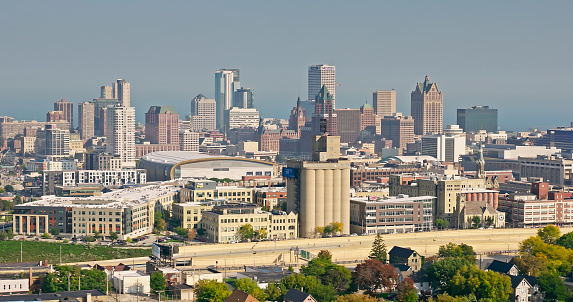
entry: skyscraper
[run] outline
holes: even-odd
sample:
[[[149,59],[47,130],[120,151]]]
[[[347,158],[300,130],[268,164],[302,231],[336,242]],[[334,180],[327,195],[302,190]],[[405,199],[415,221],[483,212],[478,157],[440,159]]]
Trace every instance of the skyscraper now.
[[[122,163],[122,167],[127,168],[131,168],[135,167],[135,108],[133,107],[116,106],[116,107],[107,108],[106,112],[107,144],[106,151],[111,154],[116,154],[120,156]]]
[[[126,81],[123,79],[118,79],[117,81],[116,96],[119,101],[120,104],[125,107],[130,107],[130,83]]]
[[[392,90],[379,90],[373,93],[373,103],[374,113],[381,116],[390,116],[396,112],[396,91]]]
[[[359,109],[353,109],[347,108],[345,109],[334,109],[334,113],[336,114],[337,130],[337,135],[340,136],[340,143],[354,143],[360,134],[361,128],[361,114]]]
[[[239,69],[218,69],[215,74],[215,99],[217,106],[216,122],[217,129],[223,130],[226,128],[224,122],[225,110],[229,110],[233,106],[233,102],[234,94],[235,90],[240,87]]]
[[[387,139],[392,140],[392,146],[397,148],[406,149],[408,143],[414,143],[414,130],[415,122],[411,116],[404,116],[400,113],[396,113],[392,116],[386,116],[382,119],[381,124],[381,136]]]
[[[73,130],[73,103],[71,102],[67,102],[66,99],[62,99],[54,103],[54,111],[62,111],[66,121],[69,122],[70,126],[70,130]]]
[[[79,130],[81,139],[89,139],[95,135],[95,119],[94,121],[95,115],[95,107],[93,103],[86,102],[78,104],[78,117],[79,115],[78,126]]]
[[[244,108],[242,109],[254,108],[254,90],[250,88],[242,88],[244,87],[237,89],[234,93],[233,107]]]
[[[457,123],[464,131],[468,133],[473,132],[477,132],[480,130],[485,130],[488,132],[493,133],[498,131],[498,110],[496,109],[489,108],[489,106],[475,106],[465,109],[457,109]]]
[[[312,121],[312,129],[315,134],[323,133],[320,128],[321,120],[326,120],[326,131],[330,135],[337,135],[337,116],[334,110],[334,96],[330,94],[328,89],[325,84],[316,96],[315,103],[315,110]]]
[[[443,103],[442,92],[439,91],[436,83],[431,83],[426,75],[424,83],[417,83],[415,90],[411,94],[411,114],[414,119],[414,131],[416,135],[423,135],[435,133],[442,133],[443,127]]]
[[[114,95],[115,91],[114,87],[110,86],[101,86],[101,89],[100,98],[107,99],[114,99],[118,97]]]
[[[146,140],[153,144],[179,144],[179,115],[171,106],[151,106],[147,113],[145,115],[145,128]]]
[[[288,129],[291,130],[296,131],[298,137],[299,135],[300,137],[300,129],[305,126],[306,120],[306,111],[302,106],[302,102],[301,104],[300,96],[297,101],[297,105],[291,111],[291,113],[289,119],[289,124]]]
[[[332,95],[333,105],[334,109],[335,101],[336,82],[335,75],[336,73],[335,66],[326,65],[322,64],[323,65],[313,65],[309,67],[308,72],[308,100],[314,100],[324,85]]]
[[[191,117],[192,129],[197,132],[204,130],[216,130],[216,120],[217,110],[216,101],[213,99],[206,99],[204,95],[198,94],[191,102]]]
[[[68,130],[57,129],[55,125],[47,124],[45,127],[45,156],[61,157],[65,157],[69,156],[70,148],[69,149],[70,134]]]

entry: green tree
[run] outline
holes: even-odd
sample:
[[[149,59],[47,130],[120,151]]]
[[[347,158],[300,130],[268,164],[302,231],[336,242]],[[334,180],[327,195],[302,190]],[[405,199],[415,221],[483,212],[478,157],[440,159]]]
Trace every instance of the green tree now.
[[[557,245],[547,244],[538,236],[533,236],[520,243],[520,255],[524,256],[528,255],[540,258],[546,261],[548,270],[550,271],[559,272],[560,275],[565,276],[571,272],[571,266],[573,259],[573,250]]]
[[[310,261],[307,266],[302,266],[302,273],[306,276],[311,276],[316,278],[324,285],[329,285],[335,289],[339,294],[347,291],[350,285],[352,276],[350,270],[343,266],[332,263],[331,259],[332,255],[327,251],[323,249],[316,258]]]
[[[87,236],[86,238],[85,236],[85,241],[88,242],[93,242],[95,241],[95,237],[93,236]]]
[[[157,292],[165,290],[166,286],[166,280],[162,272],[158,271],[154,272],[150,275],[150,285],[151,289]]]
[[[265,293],[270,301],[281,301],[282,299],[283,294],[280,287],[280,284],[279,284],[275,282],[270,282],[267,286],[265,290]]]
[[[129,237],[127,237],[126,241],[127,243],[131,243],[134,241]]]
[[[12,228],[10,228],[6,231],[7,239],[12,239],[14,238],[14,234]]]
[[[465,266],[458,270],[456,274],[451,281],[452,286],[448,288],[447,292],[453,296],[465,296],[474,295],[478,301],[488,301],[497,302],[508,301],[509,296],[513,290],[510,279],[508,276],[491,271],[483,271],[472,265],[473,266]]]
[[[13,200],[14,204],[20,204],[22,203],[22,199],[20,195],[15,195],[15,196]]]
[[[55,266],[54,268],[55,272],[47,274],[42,288],[42,292],[50,293],[53,292],[67,291],[68,285],[68,276],[70,276],[70,288],[77,291],[79,284],[82,290],[89,289],[98,289],[104,292],[106,291],[106,273],[97,269],[83,270],[77,266]]]
[[[350,294],[346,295],[340,296],[336,299],[336,302],[376,302],[380,301],[380,300],[376,298],[369,295],[357,294]]]
[[[368,257],[371,259],[376,259],[382,262],[382,263],[386,263],[387,259],[387,249],[383,239],[382,236],[378,233],[375,238],[373,243],[372,248]]]
[[[411,278],[407,277],[402,282],[398,283],[396,290],[397,290],[397,301],[404,302],[414,302],[418,301],[418,296],[417,289],[415,288],[413,280]]]
[[[511,262],[515,264],[518,268],[521,273],[524,274],[533,276],[538,277],[543,273],[547,272],[547,264],[546,260],[530,255],[523,255],[521,256],[517,256],[513,258]]]
[[[154,226],[155,230],[160,231],[164,231],[166,228],[166,223],[164,219],[163,215],[161,211],[157,211],[159,212],[155,212],[154,217]]]
[[[332,253],[328,250],[321,250],[317,255],[317,259],[321,259],[330,262],[332,261]]]
[[[543,273],[538,279],[538,283],[541,291],[545,292],[545,299],[549,301],[564,301],[568,300],[571,296],[567,289],[567,288],[562,278],[554,274],[548,273]]]
[[[354,283],[359,289],[363,289],[369,295],[375,296],[379,290],[389,291],[393,288],[394,284],[399,280],[393,266],[385,264],[377,259],[364,260],[366,261],[364,263],[358,264],[353,274]]]
[[[255,298],[260,301],[264,301],[267,299],[267,295],[264,290],[259,287],[257,281],[253,280],[249,278],[242,278],[235,281],[235,288],[249,294]]]
[[[573,232],[568,232],[570,233],[563,234],[556,242],[556,244],[564,247],[569,249],[573,249]]]
[[[3,232],[0,232],[0,240],[4,241],[5,240],[7,239],[7,235],[5,231],[1,231]]]
[[[477,301],[475,295],[471,294],[466,297],[455,297],[451,296],[447,293],[442,293],[435,297],[430,297],[427,302],[475,302]]]
[[[231,293],[228,289],[227,284],[218,282],[215,280],[205,280],[205,279],[198,282],[195,287],[195,294],[198,302],[224,302],[225,300]]]
[[[45,233],[41,236],[45,239],[49,239],[51,237],[49,233]]]
[[[50,231],[51,234],[55,236],[58,236],[60,234],[60,230],[57,228],[51,228]]]
[[[472,265],[473,263],[468,261],[466,258],[455,258],[450,257],[435,261],[428,266],[426,273],[434,289],[439,289],[443,291],[449,291],[449,287],[451,286],[451,281],[459,269],[465,266]]]
[[[238,231],[238,236],[241,241],[250,240],[254,238],[255,233],[252,225],[250,224],[243,224],[245,225],[241,225]]]
[[[4,190],[7,192],[13,192],[15,191],[12,185],[6,185],[5,187],[4,185]]]
[[[117,233],[115,232],[110,232],[109,235],[110,239],[113,241],[117,240],[119,237]]]
[[[494,224],[494,218],[491,216],[487,216],[485,219],[485,224],[487,228],[488,226],[488,228]]]
[[[543,228],[538,230],[537,234],[542,240],[544,242],[547,244],[555,244],[557,240],[561,237],[560,230],[559,228],[553,225],[548,225]]]
[[[459,245],[455,243],[451,242],[446,245],[439,246],[438,257],[442,258],[446,258],[450,257],[457,258],[462,257],[467,259],[471,262],[476,260],[475,256],[475,252],[473,247],[463,243]]]
[[[478,216],[474,216],[471,218],[472,224],[472,228],[476,228],[476,229],[480,227],[481,222],[481,218]]]
[[[178,235],[182,237],[187,238],[188,234],[188,229],[181,227],[176,227],[174,230]]]
[[[447,229],[449,226],[449,221],[438,218],[435,221],[435,226],[439,229]]]

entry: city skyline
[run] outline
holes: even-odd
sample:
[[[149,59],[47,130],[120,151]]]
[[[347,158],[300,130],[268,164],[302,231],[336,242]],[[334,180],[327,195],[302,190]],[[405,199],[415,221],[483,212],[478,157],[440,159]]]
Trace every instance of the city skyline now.
[[[118,4],[116,10],[105,9],[106,5],[82,4],[59,0],[54,6],[35,1],[33,11],[27,3],[8,2],[0,22],[11,30],[0,33],[5,45],[3,64],[8,71],[0,79],[1,102],[22,104],[24,108],[5,108],[1,114],[21,119],[43,120],[52,103],[63,98],[76,104],[88,101],[98,96],[98,88],[114,78],[124,78],[133,84],[131,105],[136,107],[137,122],[143,122],[146,109],[154,105],[173,106],[182,116],[188,113],[190,100],[199,93],[214,99],[213,74],[218,68],[239,68],[243,74],[244,86],[253,88],[257,94],[256,107],[264,117],[288,118],[288,112],[296,103],[297,95],[306,96],[307,68],[318,63],[337,66],[337,108],[358,108],[371,98],[373,91],[395,89],[397,93],[397,111],[409,114],[409,96],[413,85],[426,75],[438,83],[444,94],[444,125],[456,123],[456,109],[485,104],[499,109],[500,128],[511,130],[525,130],[534,126],[542,130],[568,125],[571,119],[564,111],[553,109],[570,104],[570,97],[559,92],[571,82],[570,70],[573,62],[566,52],[572,42],[562,38],[571,35],[572,22],[566,14],[573,6],[568,2],[556,2],[551,7],[534,3],[522,3],[517,7],[510,2],[484,5],[438,2],[424,9],[415,9],[409,4],[367,2],[360,5],[344,4],[337,6],[318,2],[307,5],[303,11],[297,3],[246,5],[230,3],[225,6],[210,4],[197,5],[174,1],[168,5],[145,3],[136,7]],[[210,15],[217,12],[223,17],[243,12],[246,18],[235,23],[234,31],[252,35],[248,40],[241,34],[229,36],[228,41],[214,40],[215,36],[228,28],[230,20],[206,27]],[[96,26],[84,24],[79,9],[103,16],[104,22]],[[108,43],[101,43],[95,37],[122,27],[127,34],[121,36],[108,35]],[[330,47],[302,47],[323,38],[331,43]],[[381,9],[394,11],[388,18],[376,18]],[[381,35],[389,39],[371,44],[369,38]],[[186,18],[189,9],[202,12],[193,18]],[[236,44],[233,52],[226,52],[222,46]],[[315,24],[324,24],[330,22],[329,30],[323,30]],[[534,106],[539,100],[552,106]],[[195,47],[195,41],[202,41],[203,47]],[[356,20],[350,24],[336,19]],[[152,17],[157,23],[145,24]],[[420,35],[424,31],[434,34]]]

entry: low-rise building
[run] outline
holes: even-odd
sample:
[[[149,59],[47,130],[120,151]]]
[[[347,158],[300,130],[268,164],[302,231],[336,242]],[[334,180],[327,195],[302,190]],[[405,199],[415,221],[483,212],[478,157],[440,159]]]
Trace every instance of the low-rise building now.
[[[270,210],[274,209],[278,207],[280,209],[283,204],[286,203],[287,191],[286,187],[264,187],[255,189],[255,202],[258,206],[263,207]]]
[[[0,279],[0,295],[5,295],[22,294],[27,293],[29,292],[29,288],[30,280],[28,279]]]
[[[180,203],[176,203],[172,205],[172,217],[177,220],[181,222],[181,226],[188,229],[196,229],[200,228],[203,212],[211,211],[215,205],[225,203],[225,200],[214,200],[212,201],[194,202]]]
[[[117,187],[128,184],[132,184],[134,185],[147,183],[146,171],[142,169],[125,169],[121,170],[106,171],[96,170],[59,171],[43,171],[43,195],[55,195],[55,186],[60,186],[69,187],[81,185],[97,185]]]
[[[414,272],[420,270],[423,263],[423,258],[425,258],[416,252],[416,251],[409,248],[406,248],[395,246],[388,252],[389,260],[389,264],[402,264],[410,266]]]
[[[122,294],[150,294],[150,276],[138,271],[132,270],[127,271],[121,271],[113,272],[112,277],[113,286]]]
[[[208,180],[192,180],[181,189],[181,202],[199,202],[217,199],[224,199],[230,201],[247,202],[252,203],[254,200],[253,188],[249,188],[236,186],[215,186],[218,184],[214,181]]]

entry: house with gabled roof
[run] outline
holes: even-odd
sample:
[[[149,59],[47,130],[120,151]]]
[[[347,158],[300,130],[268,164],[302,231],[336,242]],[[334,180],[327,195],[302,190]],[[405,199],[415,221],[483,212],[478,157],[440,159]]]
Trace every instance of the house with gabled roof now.
[[[396,246],[394,246],[388,254],[389,256],[389,260],[390,264],[404,264],[411,267],[412,271],[416,271],[420,270],[421,266],[422,266],[424,257],[419,254],[415,251],[409,248],[405,248]]]
[[[496,260],[494,260],[486,269],[486,271],[490,270],[496,272],[510,276],[516,276],[520,274],[519,270],[515,264],[511,263],[507,263],[502,261]]]
[[[234,290],[225,300],[225,302],[260,302],[260,301],[249,294],[240,290]]]
[[[284,298],[284,302],[317,302],[317,300],[311,295],[307,293],[305,293],[297,289],[292,288],[285,294]]]

